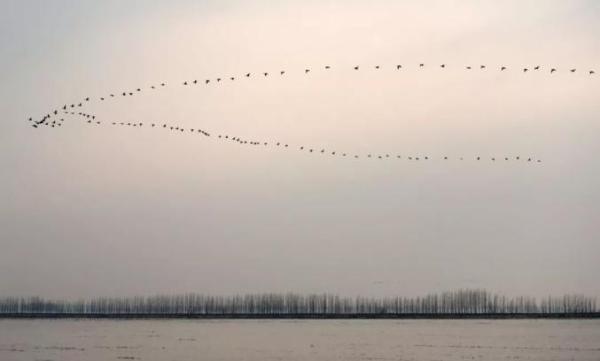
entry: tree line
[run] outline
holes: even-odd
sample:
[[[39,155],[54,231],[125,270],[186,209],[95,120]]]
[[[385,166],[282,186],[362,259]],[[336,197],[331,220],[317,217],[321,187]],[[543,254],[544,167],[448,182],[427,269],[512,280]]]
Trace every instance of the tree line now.
[[[578,295],[568,295],[557,297],[549,297],[539,300],[532,297],[508,297],[477,289],[463,289],[411,298],[403,297],[342,297],[331,294],[323,294],[271,293],[225,296],[214,296],[198,294],[164,295],[141,297],[96,298],[87,300],[68,301],[64,300],[48,300],[38,297],[0,297],[0,314],[76,314],[133,315],[137,314],[188,315],[330,315],[434,314],[445,315],[482,314],[583,314],[599,312],[595,298]]]

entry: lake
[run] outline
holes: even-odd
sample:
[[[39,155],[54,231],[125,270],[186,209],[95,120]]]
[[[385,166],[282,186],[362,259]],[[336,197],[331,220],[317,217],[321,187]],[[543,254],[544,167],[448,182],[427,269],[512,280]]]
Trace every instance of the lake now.
[[[0,319],[0,361],[31,361],[178,360],[246,360],[250,361],[283,360],[540,360],[600,360],[600,320],[389,320],[48,320],[38,319],[22,320]]]

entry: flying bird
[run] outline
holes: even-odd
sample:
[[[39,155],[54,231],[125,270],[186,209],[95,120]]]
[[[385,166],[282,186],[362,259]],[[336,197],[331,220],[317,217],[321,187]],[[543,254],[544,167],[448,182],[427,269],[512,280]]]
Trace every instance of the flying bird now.
[[[306,75],[309,71],[310,73],[310,69],[305,69],[305,73]]]
[[[359,66],[354,66],[354,70],[359,70]]]
[[[507,69],[505,66],[502,66],[501,69],[501,71],[503,71]]]
[[[550,71],[551,74],[557,71],[555,68],[552,68]]]
[[[396,64],[396,68],[398,71],[401,67],[402,69],[402,65],[398,64],[397,66]]]

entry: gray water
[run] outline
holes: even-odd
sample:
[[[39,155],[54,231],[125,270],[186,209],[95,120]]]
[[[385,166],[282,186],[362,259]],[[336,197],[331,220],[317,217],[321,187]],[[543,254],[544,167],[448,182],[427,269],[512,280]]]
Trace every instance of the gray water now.
[[[52,361],[156,360],[247,360],[251,361],[282,360],[537,360],[600,360],[600,320],[122,320],[0,320],[0,361]]]

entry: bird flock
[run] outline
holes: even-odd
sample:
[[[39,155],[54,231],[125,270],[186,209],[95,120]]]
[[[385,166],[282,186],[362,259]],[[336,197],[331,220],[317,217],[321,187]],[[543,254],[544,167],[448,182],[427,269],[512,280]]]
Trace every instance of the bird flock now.
[[[86,124],[97,125],[109,124],[113,126],[146,127],[180,133],[196,134],[205,137],[211,137],[223,141],[236,144],[299,150],[308,153],[344,157],[357,159],[361,158],[372,159],[401,159],[417,161],[435,159],[450,160],[448,156],[433,157],[426,155],[403,155],[386,153],[382,154],[369,153],[358,154],[330,149],[300,145],[293,146],[288,143],[280,141],[268,141],[252,139],[246,139],[230,134],[216,134],[200,128],[186,128],[178,125],[163,123],[128,122],[100,121],[95,115],[80,111],[88,104],[95,101],[102,103],[112,99],[140,95],[145,91],[154,91],[169,87],[165,81],[144,88],[140,87],[124,91],[112,92],[96,98],[86,97],[78,101],[64,104],[60,106],[36,120],[32,117],[27,118],[33,128],[47,127],[58,128],[64,124],[64,115],[79,116]],[[207,86],[224,82],[230,82],[257,77],[265,77],[274,76],[283,77],[289,72],[283,69],[275,72],[248,72],[238,76],[233,75],[213,78],[185,80],[176,84],[185,87],[189,87],[202,85]],[[568,68],[560,71],[557,67],[543,67],[539,65],[514,69],[524,74],[531,72],[545,72],[551,75],[561,71],[574,74],[579,70],[575,68]],[[480,160],[499,161],[520,160],[531,162],[541,163],[540,159],[527,156],[513,155],[514,156],[490,157],[475,156],[470,159]],[[475,70],[507,72],[513,70],[506,66],[490,67],[484,64],[477,66],[466,65],[462,69],[469,71]],[[379,64],[369,67],[354,65],[350,71],[362,71],[368,69],[378,71],[385,68]],[[302,73],[307,76],[314,70],[332,71],[333,67],[328,64],[317,69],[311,68],[303,68]],[[397,71],[402,71],[410,67],[402,64],[396,64],[388,68]],[[444,63],[434,66],[443,70],[448,69],[449,65]],[[418,70],[426,67],[426,63],[420,63],[413,68]],[[584,71],[591,77],[596,74],[595,70],[591,69]],[[455,157],[459,160],[464,160],[466,157]]]

